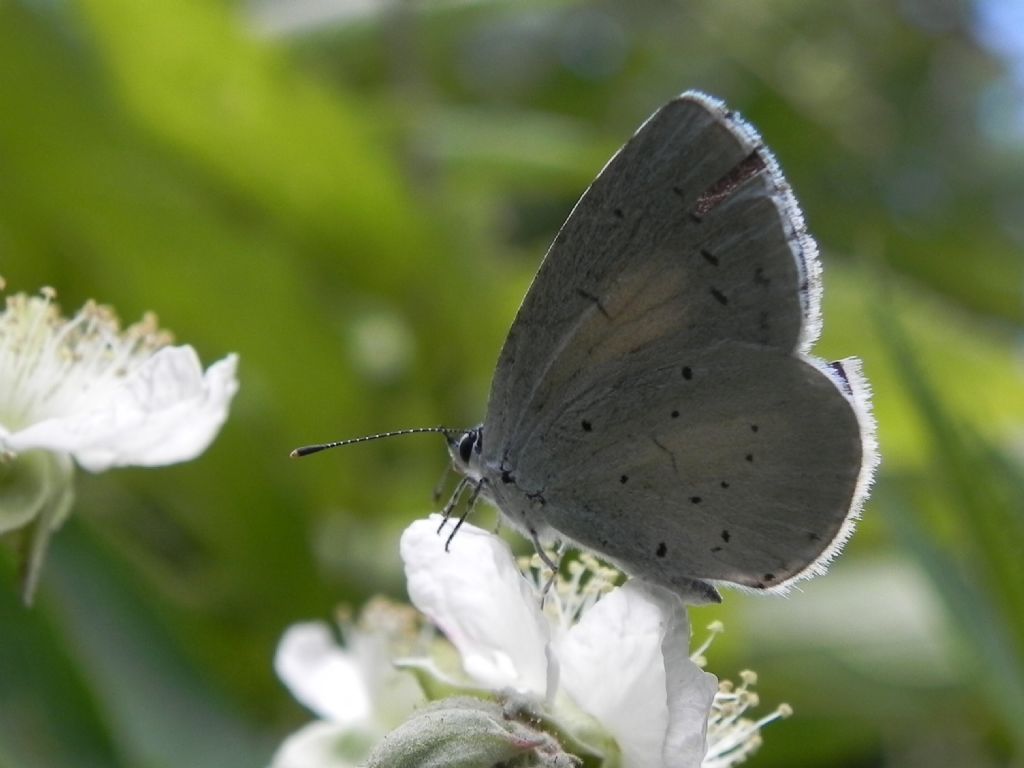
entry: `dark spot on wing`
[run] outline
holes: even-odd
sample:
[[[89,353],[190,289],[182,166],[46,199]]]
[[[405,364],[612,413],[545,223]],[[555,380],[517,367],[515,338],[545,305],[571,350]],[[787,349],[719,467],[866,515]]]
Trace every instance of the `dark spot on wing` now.
[[[720,534],[723,541],[727,544],[730,540],[731,536],[728,530],[723,529]]]
[[[702,497],[698,496],[694,496],[690,497],[690,499],[691,503],[696,504],[697,504],[701,503],[702,499]]]
[[[584,419],[581,422],[581,426],[584,432],[588,432],[592,431],[592,425],[590,421]]]
[[[718,180],[704,191],[697,200],[690,214],[702,218],[729,199],[747,180],[755,176],[766,168],[764,160],[761,156],[758,149],[755,149]]]
[[[759,426],[756,424],[751,424],[750,427],[752,432],[757,433],[759,430]]]
[[[754,276],[754,283],[761,286],[768,286],[771,282],[770,278],[766,277],[764,271],[763,267],[759,266],[755,269]]]
[[[684,379],[688,381],[693,379],[693,374],[692,369],[688,366],[683,366],[681,370],[681,374]]]
[[[660,542],[656,550],[657,557],[662,558],[667,555],[667,546],[665,542]]]
[[[711,295],[722,305],[728,305],[728,298],[723,292],[713,286],[710,290]]]
[[[770,573],[765,573],[764,578],[765,582],[770,582],[774,580],[775,580],[775,578],[774,574]]]
[[[720,487],[724,489],[726,489],[730,487],[730,486],[729,482],[723,480],[723,481],[720,482]]]
[[[515,478],[509,470],[503,470],[501,476],[502,482],[507,484],[515,482]]]
[[[627,475],[623,474],[620,478],[620,482],[621,484],[625,484],[628,482],[629,478]]]
[[[722,551],[723,547],[719,546],[715,546],[710,549],[711,553],[716,553]]]
[[[820,535],[814,532],[809,532],[808,537],[809,541],[816,542],[820,541],[821,539]]]
[[[719,258],[704,248],[700,249],[700,253],[706,261],[714,266],[719,266]]]
[[[621,208],[615,208],[613,211],[614,216],[619,219],[620,219],[624,218],[624,214]]]
[[[749,453],[745,455],[745,459],[746,461],[751,463],[754,461],[754,457],[752,453]]]
[[[671,417],[674,419],[679,417],[680,413],[678,410],[673,410],[671,413]]]

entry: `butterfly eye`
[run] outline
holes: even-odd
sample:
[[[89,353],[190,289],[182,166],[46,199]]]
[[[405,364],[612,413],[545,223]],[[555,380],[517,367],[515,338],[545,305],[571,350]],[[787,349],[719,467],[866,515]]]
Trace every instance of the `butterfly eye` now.
[[[459,455],[464,464],[468,464],[470,460],[473,447],[477,439],[475,432],[467,432],[461,439],[459,445]]]

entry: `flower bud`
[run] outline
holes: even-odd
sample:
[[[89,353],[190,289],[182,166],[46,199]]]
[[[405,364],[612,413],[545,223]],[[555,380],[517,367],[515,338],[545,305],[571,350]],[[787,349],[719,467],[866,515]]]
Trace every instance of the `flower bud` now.
[[[505,716],[500,704],[468,697],[460,697],[440,701],[421,709],[379,743],[368,758],[367,768],[490,768],[532,752],[533,760],[527,764],[542,768],[573,768],[579,761],[564,752],[551,736]]]

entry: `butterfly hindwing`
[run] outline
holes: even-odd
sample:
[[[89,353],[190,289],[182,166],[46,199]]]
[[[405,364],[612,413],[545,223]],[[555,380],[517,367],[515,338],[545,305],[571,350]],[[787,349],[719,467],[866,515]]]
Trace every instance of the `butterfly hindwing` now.
[[[629,572],[678,589],[693,580],[725,581],[758,589],[778,587],[826,560],[849,532],[847,517],[860,492],[863,451],[860,420],[850,395],[835,377],[812,362],[746,343],[725,342],[699,355],[654,351],[625,372],[611,368],[595,371],[595,376],[567,393],[557,416],[535,432],[515,470],[519,487],[542,499],[544,521],[567,539],[602,554]]]

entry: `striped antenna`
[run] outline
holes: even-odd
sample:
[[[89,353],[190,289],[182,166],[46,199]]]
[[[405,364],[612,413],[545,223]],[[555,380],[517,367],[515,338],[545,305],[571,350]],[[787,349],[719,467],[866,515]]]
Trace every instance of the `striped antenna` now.
[[[310,445],[296,448],[289,454],[293,458],[302,457],[328,449],[391,437],[423,433],[438,433],[450,437],[463,434],[466,430],[439,426],[437,427],[425,427],[404,429],[321,444]]]

